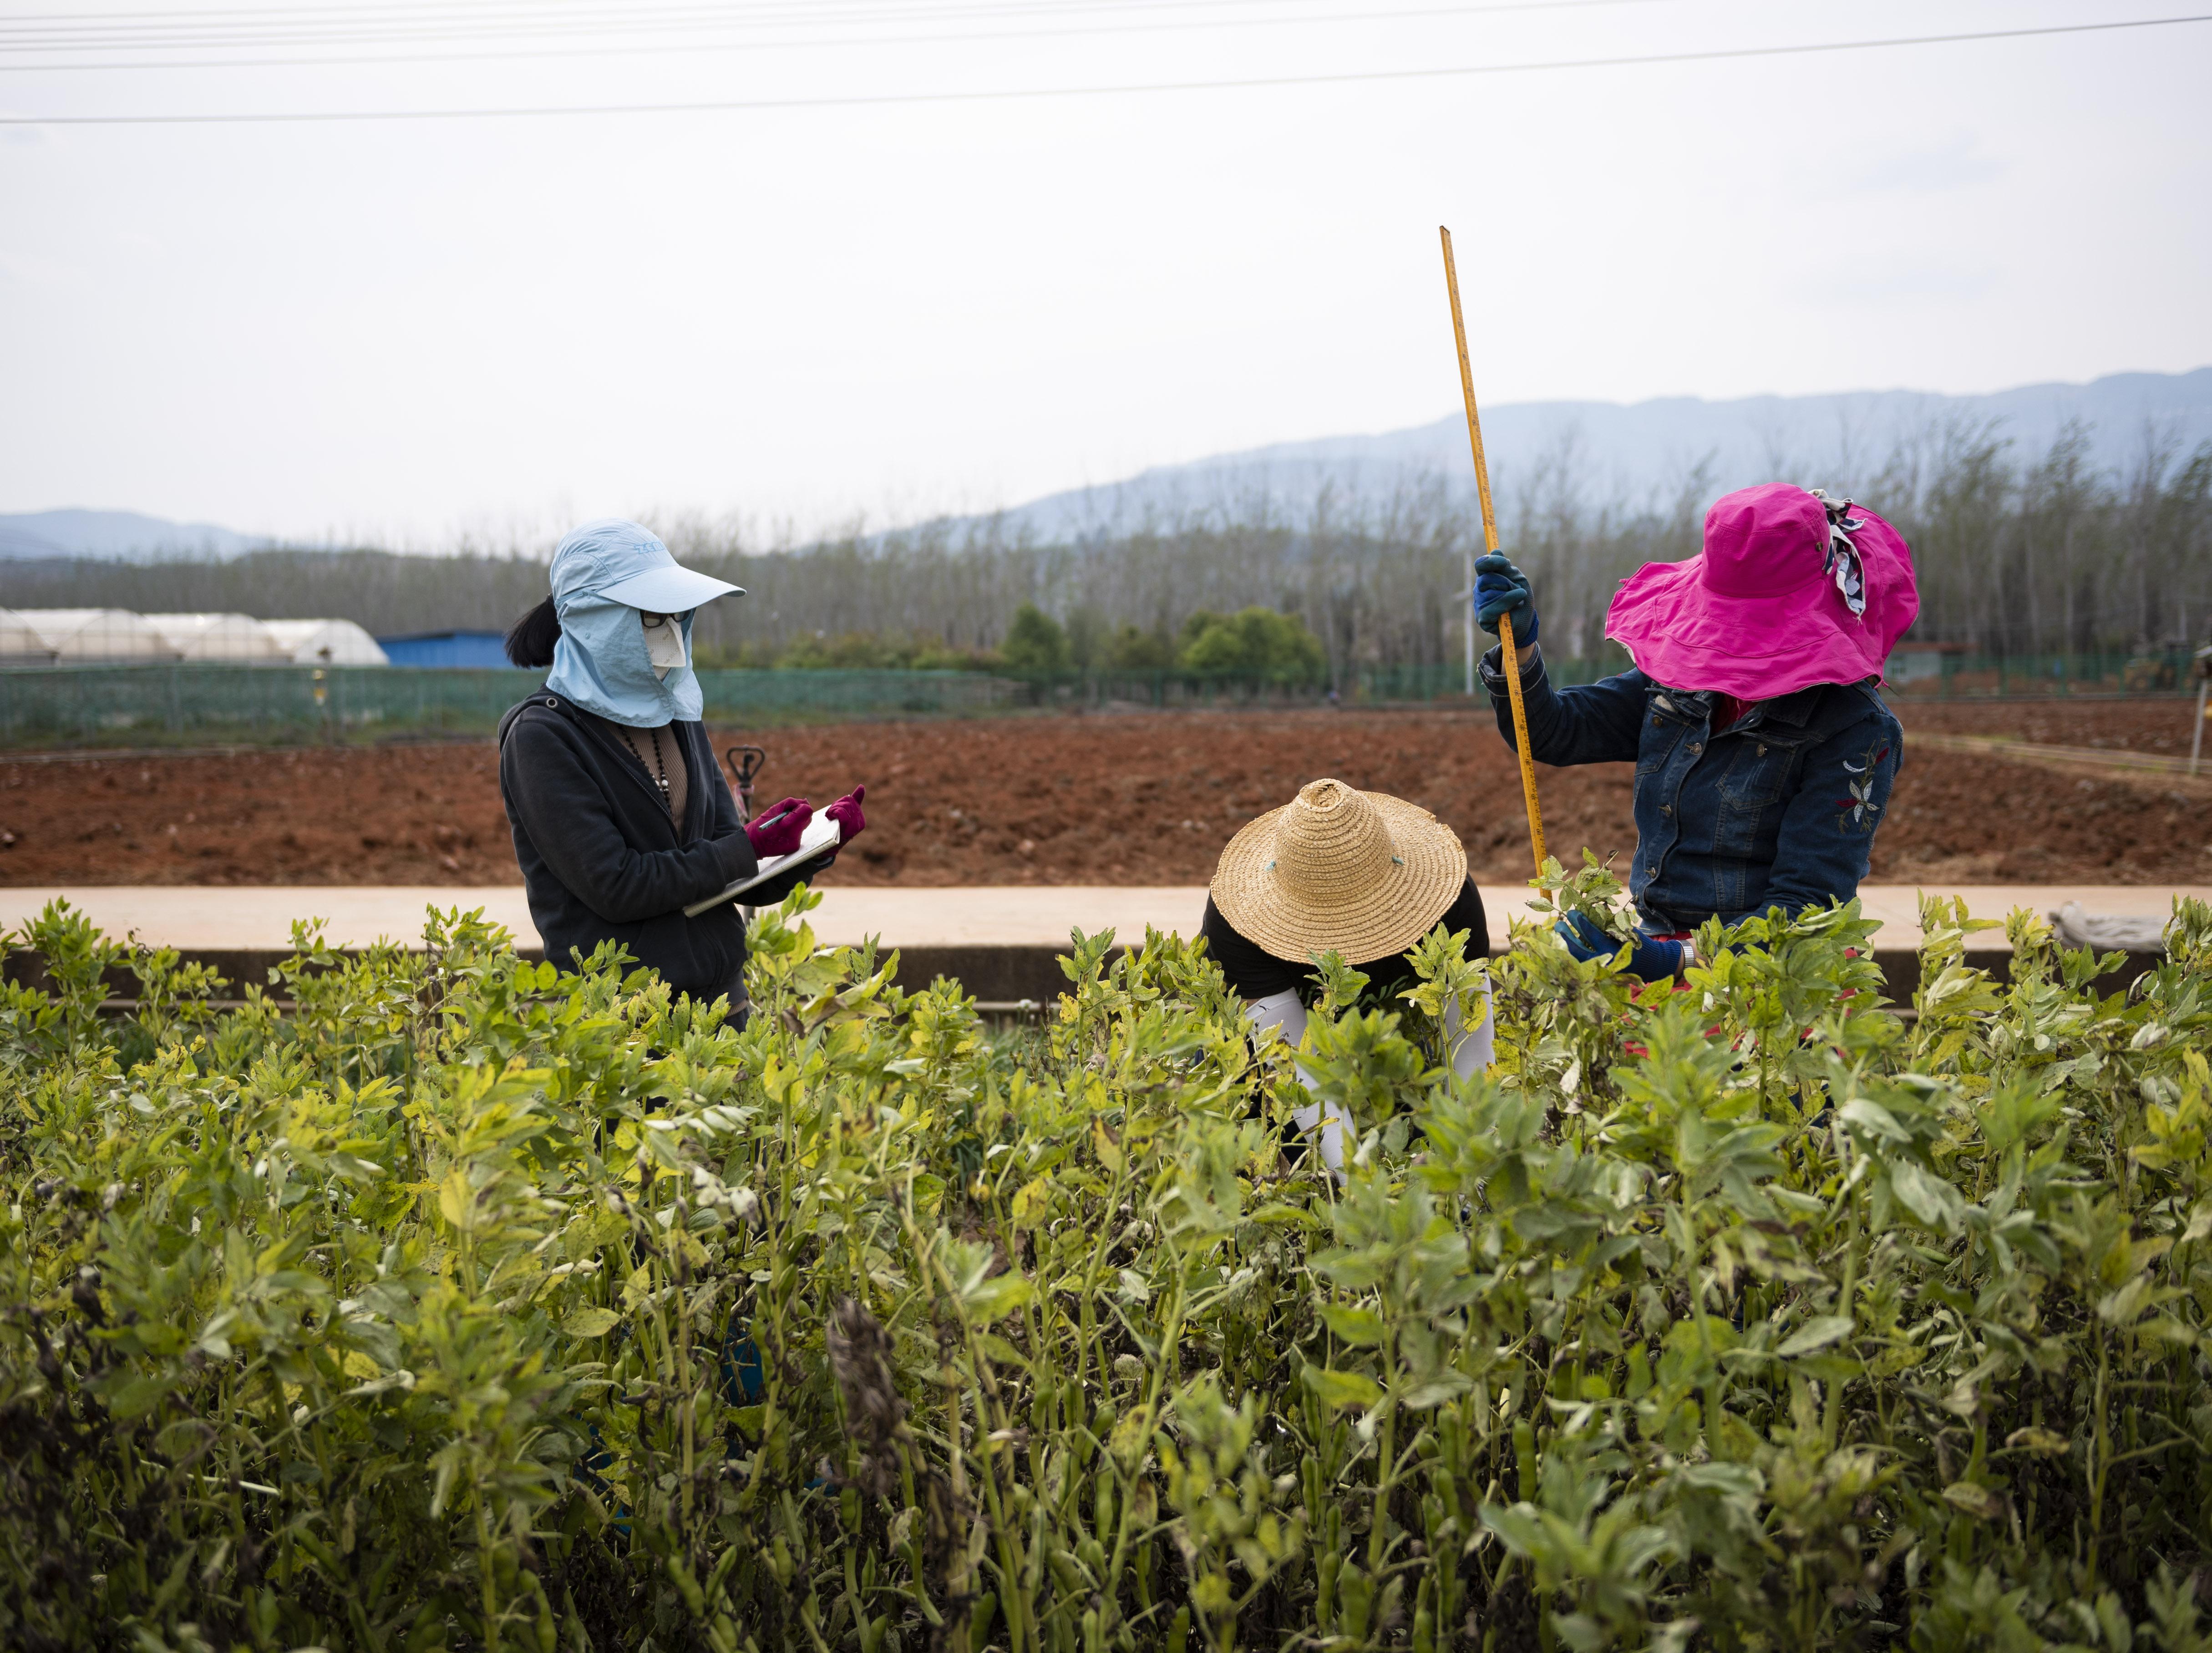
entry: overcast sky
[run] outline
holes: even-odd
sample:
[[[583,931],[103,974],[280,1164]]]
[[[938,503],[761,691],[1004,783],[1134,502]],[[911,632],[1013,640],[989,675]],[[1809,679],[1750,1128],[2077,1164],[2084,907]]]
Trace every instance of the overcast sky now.
[[[1824,54],[1320,84],[702,112],[305,124],[0,126],[0,512],[89,505],[282,533],[431,545],[602,514],[693,509],[798,526],[980,509],[1216,451],[1437,419],[1458,402],[1435,227],[1455,229],[1478,389],[1489,402],[1911,387],[1958,392],[2212,362],[2212,24]],[[2177,14],[2164,0],[1601,0],[1504,8],[1437,0],[326,0],[225,14],[175,6],[156,35],[144,3],[20,0],[0,13],[0,115],[436,109],[878,97],[1402,71],[2017,28]],[[183,61],[428,55],[436,61],[185,68]]]

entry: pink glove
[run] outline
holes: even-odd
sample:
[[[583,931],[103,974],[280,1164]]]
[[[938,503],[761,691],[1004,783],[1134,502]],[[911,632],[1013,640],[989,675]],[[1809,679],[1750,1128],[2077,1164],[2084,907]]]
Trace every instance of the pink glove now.
[[[799,848],[803,833],[813,817],[811,805],[804,799],[787,798],[763,811],[744,829],[757,858],[788,854]]]
[[[836,799],[823,811],[828,817],[837,822],[841,829],[841,842],[849,842],[865,830],[866,821],[861,806],[866,789],[864,784],[855,787],[852,793]]]

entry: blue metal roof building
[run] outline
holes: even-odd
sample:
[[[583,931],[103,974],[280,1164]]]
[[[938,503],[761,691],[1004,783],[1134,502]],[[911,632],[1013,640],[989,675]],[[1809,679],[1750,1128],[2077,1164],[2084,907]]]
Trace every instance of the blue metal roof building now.
[[[395,667],[483,669],[513,669],[504,652],[504,635],[497,631],[449,630],[380,637],[376,640]]]

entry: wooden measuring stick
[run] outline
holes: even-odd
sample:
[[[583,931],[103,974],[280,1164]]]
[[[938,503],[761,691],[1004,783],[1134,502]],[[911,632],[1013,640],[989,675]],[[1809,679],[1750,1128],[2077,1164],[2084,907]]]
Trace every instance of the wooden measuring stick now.
[[[1444,264],[1486,550],[1494,553],[1498,548],[1492,495],[1481,436],[1449,230],[1440,226]],[[1501,660],[1508,686],[1509,699],[1535,868],[1540,877],[1547,856],[1529,741],[1517,653],[1510,612],[1500,617]]]

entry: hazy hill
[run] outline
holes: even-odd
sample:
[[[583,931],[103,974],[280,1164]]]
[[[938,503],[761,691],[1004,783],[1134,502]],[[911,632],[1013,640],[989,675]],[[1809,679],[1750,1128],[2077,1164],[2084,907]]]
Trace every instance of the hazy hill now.
[[[0,560],[89,558],[137,560],[185,554],[230,557],[269,543],[265,538],[248,536],[215,525],[174,522],[129,512],[71,509],[0,515]]]
[[[1509,499],[1551,475],[1570,480],[1584,502],[1640,504],[1671,496],[1702,464],[1709,495],[1773,479],[1846,488],[1863,488],[1894,452],[1954,429],[1994,426],[2017,459],[2039,458],[2070,422],[2084,426],[2094,465],[2125,472],[2142,457],[2147,439],[2174,441],[2184,456],[2212,438],[2212,367],[2179,374],[2118,374],[2082,385],[2041,384],[1976,397],[1895,390],[1717,401],[1674,397],[1627,405],[1595,402],[1507,403],[1482,411],[1493,490]],[[1048,543],[1221,511],[1248,519],[1261,498],[1296,520],[1310,508],[1324,483],[1370,502],[1387,498],[1403,483],[1441,479],[1455,492],[1474,488],[1463,416],[1456,410],[1431,423],[1392,432],[1289,442],[1146,471],[1121,483],[1051,495],[1007,513],[1012,523]]]
[[[1898,448],[1925,442],[1948,430],[1991,429],[2009,441],[2014,459],[2039,458],[2069,422],[2083,427],[2093,465],[2124,473],[2141,458],[2149,440],[2172,443],[2184,456],[2212,438],[2212,367],[2178,374],[2121,374],[2080,385],[2040,384],[1978,397],[1895,390],[1717,401],[1672,397],[1628,405],[1595,402],[1520,403],[1483,410],[1493,485],[1504,502],[1560,483],[1583,505],[1664,503],[1704,466],[1703,495],[1769,479],[1863,489]],[[1118,483],[1050,495],[1004,512],[1001,525],[1048,544],[1220,515],[1250,523],[1266,508],[1280,520],[1303,521],[1324,485],[1371,503],[1386,500],[1405,484],[1441,482],[1455,494],[1474,491],[1462,416],[1455,410],[1431,423],[1391,432],[1288,442],[1145,471]],[[144,561],[185,554],[228,559],[272,542],[213,525],[178,523],[126,512],[70,509],[0,516],[0,559]]]

